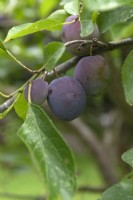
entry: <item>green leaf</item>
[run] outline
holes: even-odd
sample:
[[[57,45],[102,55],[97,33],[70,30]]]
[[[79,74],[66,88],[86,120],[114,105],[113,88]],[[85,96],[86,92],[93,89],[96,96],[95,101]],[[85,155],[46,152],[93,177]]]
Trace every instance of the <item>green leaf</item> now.
[[[103,1],[99,0],[92,0],[94,1],[90,0],[82,0],[82,2],[84,2],[87,7],[92,11],[97,11],[102,12],[100,11],[105,11],[117,8],[118,7],[126,5],[133,5],[133,1],[131,0],[125,0],[127,1],[123,0],[101,0]]]
[[[133,18],[133,6],[125,6],[121,7],[111,10],[100,13],[97,19],[97,22],[101,33],[103,33],[110,29],[113,25],[125,22],[130,19]]]
[[[130,182],[130,186],[129,184],[127,188],[127,182],[124,181],[121,183],[116,184],[106,190],[103,194],[101,199],[99,200],[124,200],[128,199],[129,200],[133,200],[133,179],[132,181],[132,185]],[[132,187],[132,192],[130,189],[129,191],[129,185],[131,189]]]
[[[111,34],[112,40],[121,40],[123,38],[127,38],[132,36],[133,34],[133,30],[132,26],[133,28],[133,23],[131,19],[131,21],[129,20],[130,21],[126,23],[126,27],[124,23],[121,23],[116,25],[112,27]]]
[[[92,33],[93,29],[94,29],[94,25],[93,25],[91,13],[89,8],[87,7],[85,2],[84,1],[84,0],[82,2],[82,11],[80,12],[80,16],[81,30],[81,34],[80,32],[81,37],[85,37]]]
[[[124,161],[132,167],[133,167],[133,148],[125,152],[122,156],[122,160]]]
[[[6,51],[6,50],[2,42],[0,40],[0,48],[5,51]]]
[[[128,174],[122,179],[122,181],[120,183],[122,187],[128,194],[132,195],[132,199],[133,197],[133,172],[132,172]]]
[[[61,57],[63,54],[65,50],[65,47],[63,43],[59,42],[52,42],[48,44],[44,47],[44,59],[46,67],[47,72],[48,71],[51,71],[55,65]]]
[[[28,108],[28,104],[24,96],[24,93],[22,93],[19,98],[18,100],[14,105],[14,107],[15,111],[20,118],[25,119],[26,117],[27,112]]]
[[[101,199],[99,200],[114,200],[112,199],[119,200],[123,200],[127,199],[129,200],[133,200],[133,173],[130,173],[124,177],[121,181],[120,183],[114,185],[106,190],[103,194]]]
[[[132,195],[132,199],[133,197],[133,172],[132,172],[128,174],[122,179],[121,183],[120,183],[122,187],[128,194]]]
[[[78,0],[71,0],[71,1],[66,3],[64,7],[65,11],[70,14],[73,15],[78,15],[79,13],[79,4]]]
[[[101,199],[99,200],[113,200],[111,199],[119,200],[123,200],[127,199],[129,200],[133,200],[133,172],[132,172],[128,174],[120,181],[120,183],[114,185],[106,190],[103,194]],[[122,155],[122,160],[129,164],[132,168],[133,166],[133,149],[131,149],[129,150]]]
[[[133,51],[131,51],[126,58],[123,65],[122,72],[122,79],[125,95],[125,97],[128,104],[132,105],[133,103]]]
[[[10,29],[6,37],[4,42],[8,42],[9,40],[24,36],[30,34],[34,33],[38,31],[45,30],[53,31],[61,29],[63,23],[67,17],[67,15],[64,10],[58,10],[53,13],[47,18],[42,20],[37,21],[33,23],[28,23],[17,26],[14,27]]]
[[[48,187],[49,193],[49,200],[71,200],[73,194],[75,190],[75,170],[73,158],[69,149],[63,140],[53,123],[40,107],[35,105],[29,105],[29,107],[26,119],[24,123],[20,129],[18,133],[19,136],[27,146],[31,153],[31,154],[38,165],[43,175],[43,177],[46,177],[46,182]]]

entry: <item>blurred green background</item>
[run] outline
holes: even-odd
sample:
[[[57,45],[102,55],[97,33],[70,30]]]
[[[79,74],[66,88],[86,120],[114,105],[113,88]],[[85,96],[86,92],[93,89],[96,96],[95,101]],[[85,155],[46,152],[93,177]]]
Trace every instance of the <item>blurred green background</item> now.
[[[125,102],[123,90],[121,82],[121,69],[123,61],[132,47],[131,46],[103,54],[110,66],[111,72],[111,79],[109,87],[101,96],[87,99],[87,107],[81,117],[84,125],[89,127],[88,132],[92,130],[92,135],[94,134],[105,151],[109,159],[112,164],[111,169],[115,171],[112,179],[117,181],[131,169],[128,166],[122,162],[120,157],[123,152],[132,147],[133,133],[133,127],[132,122],[133,110]],[[13,109],[4,119],[0,120],[0,200],[18,199],[42,199],[41,196],[45,195],[45,186],[38,172],[34,167],[29,152],[17,135],[17,131],[23,122],[17,115]],[[105,185],[109,185],[111,181],[108,181],[104,172],[101,168],[99,162],[98,154],[95,154],[97,147],[89,144],[83,136],[81,131],[76,129],[74,124],[62,122],[54,118],[46,105],[46,110],[53,120],[67,141],[75,156],[77,172],[78,187],[84,186],[101,187]],[[33,22],[44,18],[54,11],[62,7],[59,0],[30,0],[24,1],[20,0],[0,0],[0,39],[3,40],[6,36],[9,29],[14,26],[24,23]],[[61,41],[61,32],[59,31],[54,32],[42,31],[17,39],[13,40],[5,44],[6,48],[12,52],[21,62],[32,69],[37,69],[42,66],[44,62],[43,53],[43,48],[48,42],[55,41]],[[29,79],[30,75],[1,50],[0,51],[0,91],[8,94],[14,91]],[[126,37],[133,36],[133,31],[132,27],[133,23],[131,20],[123,24],[114,25],[106,34],[100,36],[100,40],[107,42],[111,40],[117,40]],[[75,196],[74,200],[95,200],[100,197],[100,193],[96,192],[78,192]],[[59,63],[60,63],[72,57],[69,53],[65,52]],[[4,98],[0,97],[0,103],[4,103]],[[66,73],[72,75],[73,69]]]

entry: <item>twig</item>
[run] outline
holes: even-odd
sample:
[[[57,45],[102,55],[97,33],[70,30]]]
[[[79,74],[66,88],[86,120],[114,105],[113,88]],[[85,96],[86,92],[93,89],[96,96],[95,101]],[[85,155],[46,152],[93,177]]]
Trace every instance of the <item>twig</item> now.
[[[102,47],[108,47],[108,44],[106,43],[100,42],[102,41],[98,41],[95,39],[93,40],[75,40],[67,42],[65,44],[66,47],[70,46],[74,44],[77,44],[85,46],[86,45],[93,45],[91,44],[96,45]]]
[[[93,46],[91,53],[94,55],[95,54],[104,52],[113,50],[124,46],[133,44],[133,40],[132,38],[128,38],[116,42],[112,41],[105,43],[100,41],[94,40],[79,40],[71,41],[66,43],[65,46],[69,46],[75,43],[80,43],[78,44],[83,46],[85,45],[89,45],[88,47],[90,50],[90,45],[94,45]],[[59,75],[66,72],[67,71],[75,66],[82,57],[76,56],[63,63],[54,68],[55,69],[47,73],[47,75],[46,80],[50,80],[56,77],[55,72]],[[7,50],[6,50],[9,55],[18,63],[25,69],[34,74],[37,75],[37,74],[42,72],[45,71],[45,66],[44,66],[38,70],[32,70],[28,68],[19,61]],[[21,89],[19,89],[13,93],[9,95],[6,95],[1,92],[0,91],[0,96],[2,96],[6,98],[8,98],[12,96],[18,92],[23,88],[21,86]]]
[[[53,79],[56,75],[55,74],[55,70],[58,75],[59,75],[66,72],[67,71],[75,66],[81,58],[81,57],[76,56],[63,63],[54,68],[54,70],[51,70],[53,71],[47,73],[47,75],[46,79],[48,80],[49,79]]]
[[[10,51],[6,50],[6,51],[10,57],[12,57],[20,66],[26,70],[31,73],[33,73],[33,71],[27,67],[22,63],[18,60],[16,58]]]
[[[0,197],[12,199],[16,200],[14,199],[21,200],[45,200],[48,199],[44,196],[40,196],[28,195],[21,194],[5,193],[0,193]],[[84,186],[80,186],[77,191],[78,192],[88,192],[86,193],[91,192],[96,193],[100,193],[104,192],[107,188],[106,186],[104,187],[100,187]]]
[[[6,110],[13,104],[15,97],[14,96],[12,97],[7,100],[1,105],[0,106],[0,113],[4,112]]]
[[[123,39],[119,41],[112,41],[105,43],[104,42],[95,40],[95,37],[94,40],[76,40],[65,43],[66,48],[67,47],[70,46],[74,44],[79,44],[80,47],[81,45],[83,49],[85,46],[86,51],[90,52],[89,51],[90,49],[90,45],[93,45],[92,53],[95,54],[107,51],[109,51],[125,46],[133,44],[133,38],[129,38]]]
[[[87,192],[100,193],[104,192],[108,187],[104,186],[106,187],[98,187],[86,186],[82,186],[78,188],[78,192]]]
[[[32,81],[35,77],[36,79],[37,74],[34,74],[30,79],[19,88],[15,91],[12,93],[7,95],[2,93],[3,92],[0,92],[0,96],[4,97],[5,98],[9,98],[14,96],[15,94],[20,93],[22,92],[25,86],[29,83],[31,82],[29,81]]]
[[[21,62],[17,59],[16,58],[10,51],[6,49],[7,54],[15,60],[22,68],[26,70],[30,73],[35,74],[36,73],[40,73],[40,70],[32,70],[26,66]]]
[[[70,46],[73,44],[79,44],[79,46],[86,47],[86,51],[89,53],[90,45],[94,45],[93,46],[91,53],[94,54],[103,52],[108,51],[110,51],[120,47],[128,45],[133,44],[133,39],[131,38],[124,39],[116,42],[112,41],[107,43],[101,42],[103,41],[98,41],[94,38],[93,40],[76,40],[65,43],[65,47]],[[35,73],[39,73],[46,69],[44,67],[44,65],[41,69],[37,70],[32,70],[26,66],[17,59],[16,58],[11,52],[6,49],[6,51],[8,54],[10,56],[21,66],[26,70],[31,73],[33,74]],[[65,64],[68,62],[64,63],[58,67],[56,67],[56,72],[61,73],[67,71],[69,68],[65,66],[67,65]],[[73,59],[69,61],[72,64],[77,63],[79,61],[80,57],[74,57]],[[51,72],[53,75],[53,70],[47,75],[51,76]],[[88,47],[88,51],[87,50]]]
[[[0,193],[0,197],[7,198],[15,200],[15,199],[20,200],[46,200],[46,197],[42,196],[37,196],[29,195],[19,194],[5,193]]]
[[[107,51],[111,51],[118,48],[129,45],[133,44],[133,40],[132,38],[128,38],[116,42],[112,41],[105,43],[101,41],[91,40],[76,40],[65,43],[65,45],[66,47],[71,45],[75,43],[79,43],[79,45],[88,45],[88,50],[90,49],[90,45],[93,45],[92,52],[93,55],[98,53],[102,53]],[[59,75],[66,72],[67,71],[75,66],[78,62],[83,56],[82,57],[76,56],[61,64],[56,67],[55,68],[57,74]],[[47,74],[47,79],[53,79],[55,76],[54,70],[53,70]],[[88,55],[89,57],[89,54]]]

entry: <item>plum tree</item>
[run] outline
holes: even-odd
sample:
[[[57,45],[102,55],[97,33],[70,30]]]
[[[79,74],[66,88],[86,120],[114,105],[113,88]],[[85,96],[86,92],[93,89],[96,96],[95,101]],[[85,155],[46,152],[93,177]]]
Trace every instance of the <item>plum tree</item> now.
[[[48,101],[48,103],[51,109],[55,115],[56,116],[60,119],[69,121],[72,120],[80,115],[84,108],[86,103],[86,95],[84,90],[80,83],[73,77],[66,76],[55,79],[51,82],[49,86]]]
[[[109,67],[105,60],[102,56],[98,55],[94,56],[87,56],[83,58],[80,60],[75,68],[74,73],[74,77],[81,83],[84,88],[87,95],[97,95],[101,93],[107,86],[110,78],[110,72]]]
[[[47,98],[48,92],[48,83],[42,79],[40,78],[34,80],[31,82],[31,86],[30,84],[25,87],[24,92],[25,98],[28,102],[28,95],[30,95],[30,99],[32,103],[39,105],[42,105]]]
[[[67,18],[65,22],[73,22],[71,23],[65,24],[62,29],[62,40],[64,43],[75,40],[92,40],[94,38],[98,38],[99,36],[99,32],[98,28],[96,24],[94,25],[94,29],[92,33],[89,35],[85,37],[81,37],[80,34],[81,31],[79,18],[76,16],[72,15]],[[85,46],[80,48],[79,50],[78,46],[79,48],[79,44],[72,44],[72,45],[67,47],[67,50],[71,53],[75,55],[82,56],[82,55],[86,55],[88,53],[86,48]]]

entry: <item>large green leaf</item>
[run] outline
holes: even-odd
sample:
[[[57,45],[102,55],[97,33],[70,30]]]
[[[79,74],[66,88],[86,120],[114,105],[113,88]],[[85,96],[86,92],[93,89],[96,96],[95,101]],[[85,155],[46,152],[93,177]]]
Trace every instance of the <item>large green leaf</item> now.
[[[44,47],[44,61],[46,66],[46,70],[49,71],[51,71],[55,65],[56,64],[63,54],[65,50],[65,47],[63,43],[59,42],[52,42],[48,44]]]
[[[0,49],[4,50],[5,52],[6,50],[2,42],[0,40]]]
[[[120,23],[125,22],[130,19],[133,18],[133,6],[124,6],[122,7],[121,7],[111,10],[100,13],[98,17],[98,20],[97,20],[100,31],[101,32],[103,33],[110,29],[113,25]]]
[[[80,13],[80,17],[81,29],[81,34],[80,32],[81,37],[85,37],[89,35],[91,32],[92,34],[93,28],[94,30],[94,25],[93,25],[91,13],[89,7],[87,5],[85,0],[83,0],[82,3],[82,5]]]
[[[42,20],[37,21],[33,23],[28,23],[17,26],[14,27],[10,29],[6,37],[4,42],[8,42],[9,40],[24,36],[38,31],[45,30],[53,31],[61,29],[62,26],[67,16],[66,12],[63,10],[58,10],[53,13],[47,18]]]
[[[128,174],[120,181],[120,183],[114,185],[106,190],[103,194],[101,199],[99,200],[113,200],[111,199],[119,200],[123,200],[127,199],[129,200],[133,200],[133,172],[132,172]],[[131,149],[129,150],[122,155],[122,159],[132,167],[133,167],[133,149]]]
[[[67,0],[67,2],[64,7],[64,8],[66,11],[68,13],[72,15],[78,15],[79,13],[79,1],[77,0],[72,0],[68,2]]]
[[[128,174],[122,179],[122,182],[121,180],[120,184],[124,191],[126,191],[128,194],[129,196],[130,194],[133,200],[133,172],[132,172]]]
[[[14,107],[15,111],[20,118],[25,119],[26,117],[28,106],[28,104],[25,98],[24,97],[24,91],[20,96],[18,100],[14,105]]]
[[[129,164],[132,168],[133,166],[133,148],[125,152],[122,156],[122,160]]]
[[[114,185],[106,190],[103,194],[101,199],[99,200],[114,200],[112,199],[119,200],[123,200],[127,199],[129,200],[133,200],[133,173],[130,173],[124,177],[121,181],[120,183]]]
[[[131,106],[133,103],[133,51],[131,51],[128,55],[123,65],[122,72],[122,79],[124,90],[127,103],[129,103]]]
[[[92,0],[94,1],[90,0],[82,0],[82,2],[84,2],[88,8],[92,11],[103,11],[107,10],[105,11],[112,9],[114,9],[123,5],[133,5],[133,1],[131,0],[125,0],[127,1],[123,0]]]
[[[130,38],[133,34],[133,30],[132,26],[133,28],[133,24],[132,20],[128,20],[130,21],[126,23],[126,26],[125,23],[121,23],[116,25],[112,27],[111,34],[112,40],[117,40],[115,41],[120,40],[123,38],[128,38],[128,37]]]
[[[130,183],[125,181],[123,181],[120,183],[116,184],[108,189],[104,192],[101,199],[99,200],[124,200],[128,199],[129,200],[133,200],[133,178],[132,181]]]
[[[73,158],[69,149],[66,144],[63,140],[53,123],[40,107],[35,105],[29,105],[29,107],[26,119],[24,123],[20,129],[18,133],[19,136],[27,146],[30,150],[31,154],[38,165],[43,175],[43,177],[46,177],[46,181],[49,191],[49,199],[52,200],[71,200],[73,194],[75,190],[75,170]]]

